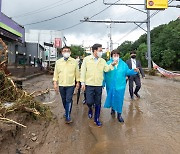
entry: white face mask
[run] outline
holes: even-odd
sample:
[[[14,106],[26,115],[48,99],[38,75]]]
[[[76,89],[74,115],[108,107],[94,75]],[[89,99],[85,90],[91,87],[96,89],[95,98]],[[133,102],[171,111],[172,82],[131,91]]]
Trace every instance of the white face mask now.
[[[97,56],[100,58],[101,58],[103,53],[101,52],[97,52]]]
[[[63,57],[65,58],[69,58],[70,57],[70,53],[69,52],[65,52],[64,54],[63,52]]]
[[[114,62],[115,61],[119,61],[119,57],[113,57]]]

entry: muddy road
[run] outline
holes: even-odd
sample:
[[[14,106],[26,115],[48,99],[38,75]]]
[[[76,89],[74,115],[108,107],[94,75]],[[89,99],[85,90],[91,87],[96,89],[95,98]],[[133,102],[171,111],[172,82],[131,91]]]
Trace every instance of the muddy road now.
[[[69,154],[73,153],[78,154],[142,154],[177,154],[180,150],[180,82],[170,80],[159,77],[146,76],[148,77],[142,81],[142,87],[140,91],[141,98],[131,102],[128,91],[128,87],[126,88],[126,92],[123,111],[123,117],[125,121],[124,123],[119,123],[118,120],[110,115],[110,110],[102,108],[101,117],[103,124],[103,128],[98,128],[93,124],[93,120],[89,120],[87,117],[87,106],[82,104],[83,96],[82,94],[78,106],[76,103],[76,95],[74,95],[74,101],[72,115],[73,123],[69,125],[65,124],[63,116],[64,112],[59,95],[54,95],[52,92],[49,96],[50,100],[56,100],[47,105],[49,105],[54,115],[52,122],[48,123],[42,121],[28,122],[25,124],[29,127],[27,129],[23,129],[18,134],[16,140],[16,152],[23,153],[46,154]],[[52,88],[52,76],[44,75],[24,82],[25,88],[28,91],[33,91],[44,90],[47,88]],[[0,153],[4,152],[11,153],[13,149],[5,146],[1,148]],[[32,137],[32,133],[37,135],[37,140],[33,142],[30,138]],[[103,90],[103,103],[107,94]],[[41,98],[44,103],[48,102],[49,100]],[[28,146],[30,148],[24,148],[24,145]],[[20,144],[17,144],[19,140]]]

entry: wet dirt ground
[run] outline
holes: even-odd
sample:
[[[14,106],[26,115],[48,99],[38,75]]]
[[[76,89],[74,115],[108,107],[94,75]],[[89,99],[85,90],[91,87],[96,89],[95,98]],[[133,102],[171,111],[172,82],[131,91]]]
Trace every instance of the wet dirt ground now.
[[[127,86],[125,97],[123,112],[124,123],[119,123],[116,117],[112,117],[110,114],[110,110],[102,108],[101,115],[101,120],[103,123],[103,128],[98,128],[93,124],[93,120],[89,120],[87,117],[87,106],[82,104],[83,93],[77,106],[76,101],[76,95],[74,95],[74,101],[72,115],[73,123],[69,125],[65,124],[63,116],[64,112],[59,95],[51,96],[55,101],[49,104],[54,115],[54,120],[47,125],[45,122],[39,123],[35,122],[30,124],[27,123],[29,129],[21,131],[19,138],[22,142],[26,142],[30,148],[23,153],[46,154],[69,154],[73,153],[78,154],[149,154],[177,154],[180,150],[180,82],[175,81],[159,77],[147,76],[146,79],[142,79],[142,87],[140,91],[141,98],[131,101],[129,95]],[[25,88],[29,91],[45,90],[47,88],[52,88],[52,76],[47,75],[43,75],[36,78],[24,82]],[[27,133],[34,132],[37,136],[37,141],[34,142],[23,140],[23,134]],[[106,93],[104,89],[103,94],[102,105],[105,99]]]

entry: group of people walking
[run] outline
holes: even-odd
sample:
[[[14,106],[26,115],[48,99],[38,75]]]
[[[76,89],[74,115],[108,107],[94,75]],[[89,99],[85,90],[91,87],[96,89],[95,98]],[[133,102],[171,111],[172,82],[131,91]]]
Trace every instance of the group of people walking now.
[[[78,64],[76,60],[70,57],[71,53],[70,48],[66,46],[62,48],[62,53],[63,57],[56,61],[53,80],[54,82],[54,89],[60,93],[65,111],[64,117],[67,124],[72,122],[71,116],[72,104],[72,99],[75,86],[77,89],[81,87],[82,91],[85,91],[86,98],[86,102],[88,107],[88,116],[91,120],[94,116],[94,123],[99,127],[103,126],[100,120],[101,106],[102,88],[106,86],[107,96],[104,105],[105,108],[111,108],[111,114],[114,115],[117,111],[117,118],[119,122],[124,122],[124,119],[122,117],[122,110],[124,98],[126,83],[126,78],[129,77],[129,90],[131,99],[134,99],[134,94],[140,99],[138,92],[141,86],[139,71],[144,78],[144,74],[139,61],[135,60],[136,54],[134,50],[131,54],[131,59],[127,61],[127,65],[120,57],[120,53],[117,49],[112,51],[110,60],[107,63],[102,57],[102,44],[94,44],[92,47],[92,54],[84,58],[81,68],[81,72],[80,74]],[[136,87],[133,93],[133,82],[136,82]]]

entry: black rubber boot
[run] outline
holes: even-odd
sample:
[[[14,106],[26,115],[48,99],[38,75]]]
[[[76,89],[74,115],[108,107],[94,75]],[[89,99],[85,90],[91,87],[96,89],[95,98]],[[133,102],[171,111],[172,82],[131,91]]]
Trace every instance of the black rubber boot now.
[[[115,111],[112,107],[111,109],[111,115],[114,116],[115,115]]]
[[[122,118],[121,113],[118,113],[117,118],[119,122],[124,122],[124,119]]]

